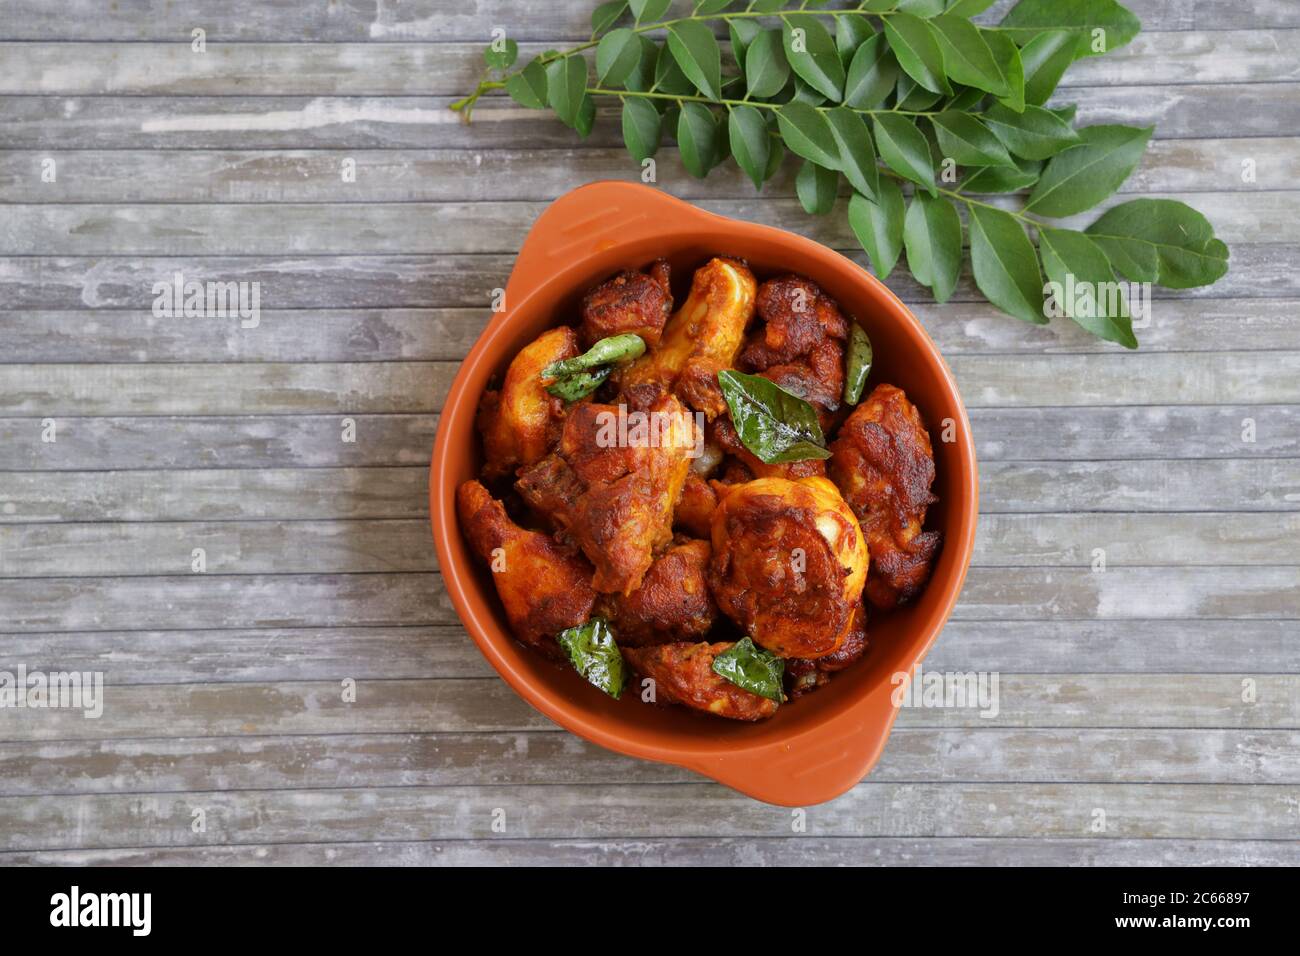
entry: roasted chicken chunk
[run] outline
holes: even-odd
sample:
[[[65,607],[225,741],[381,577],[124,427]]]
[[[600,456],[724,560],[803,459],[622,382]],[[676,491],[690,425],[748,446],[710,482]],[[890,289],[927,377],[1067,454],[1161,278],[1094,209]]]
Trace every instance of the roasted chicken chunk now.
[[[941,539],[938,532],[922,530],[928,506],[937,500],[930,490],[936,475],[930,439],[918,412],[901,389],[882,383],[849,416],[832,445],[829,473],[858,518],[872,557],[865,592],[867,601],[883,610],[911,600],[924,586]]]
[[[641,407],[663,390],[670,390],[693,409],[703,412],[710,421],[727,409],[717,379],[717,372],[733,367],[744,341],[744,335],[753,315],[756,284],[752,272],[742,263],[733,259],[714,258],[695,272],[689,295],[681,307],[669,320],[660,343],[623,372],[620,382],[624,394],[632,404]]]
[[[866,613],[864,604],[860,601],[854,610],[848,634],[839,649],[832,653],[816,659],[798,658],[786,661],[785,673],[790,689],[790,697],[796,698],[820,687],[829,682],[831,674],[842,670],[861,658],[867,649]]]
[[[639,335],[650,348],[659,343],[664,326],[672,310],[669,264],[661,259],[652,264],[648,272],[623,272],[590,290],[583,299],[581,307],[582,320],[580,330],[584,345],[589,347],[602,338],[627,333]]]
[[[601,596],[597,612],[612,622],[620,647],[644,646],[699,638],[711,629],[717,616],[717,610],[707,584],[706,576],[711,550],[709,541],[686,539],[671,547],[654,561],[638,588],[627,595],[618,594]]]
[[[559,438],[564,414],[564,402],[546,391],[539,372],[551,362],[575,356],[580,352],[576,333],[569,326],[548,330],[519,352],[509,366],[500,390],[484,392],[478,409],[477,424],[482,436],[485,460],[483,475],[490,479],[510,474],[518,467],[531,465],[544,457]]]
[[[720,609],[743,627],[754,641],[780,657],[819,658],[837,651],[848,637],[854,607],[859,603],[868,565],[868,551],[856,518],[833,484],[825,478],[813,476],[794,481],[780,478],[762,478],[736,486],[714,485],[722,496],[712,524],[713,553],[709,581]]]
[[[778,707],[777,702],[746,690],[720,676],[712,669],[714,658],[735,645],[729,642],[707,643],[692,643],[682,642],[639,648],[626,648],[622,653],[636,671],[654,681],[655,701],[677,703],[718,716],[740,720],[753,721],[772,716]]]
[[[816,284],[798,276],[786,276],[765,281],[756,292],[756,310],[764,325],[750,340],[739,357],[740,368],[760,374],[816,406],[824,427],[829,424],[829,416],[838,408],[843,388],[844,364],[844,346],[848,336],[848,323],[838,307]]]
[[[676,527],[689,533],[694,537],[706,539],[710,537],[712,518],[718,503],[717,494],[706,480],[693,472],[689,472],[684,483],[682,494],[675,509],[674,522]]]
[[[520,473],[515,487],[530,507],[550,520],[561,536],[575,542],[597,569],[592,583],[597,592],[629,595],[639,587],[656,554],[671,542],[673,514],[698,440],[693,419],[672,395],[664,395],[643,413],[625,407],[586,402],[572,407],[565,421],[558,451]],[[620,419],[628,424],[620,431]]]
[[[589,620],[597,596],[591,585],[592,567],[582,556],[566,552],[548,535],[519,527],[479,481],[468,480],[457,488],[457,506],[461,529],[475,554],[491,567],[493,581],[513,631],[519,639],[557,657],[560,650],[554,639],[559,632]]]

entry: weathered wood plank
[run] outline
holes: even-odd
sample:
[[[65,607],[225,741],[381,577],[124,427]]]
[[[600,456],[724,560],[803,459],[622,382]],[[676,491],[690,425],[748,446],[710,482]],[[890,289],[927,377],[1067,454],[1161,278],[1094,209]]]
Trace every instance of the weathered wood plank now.
[[[369,866],[746,866],[1126,866],[1295,866],[1300,859],[1300,844],[1288,840],[1062,839],[946,838],[820,838],[803,835],[799,838],[740,839],[690,838],[615,841],[491,840],[278,843],[231,846],[113,848],[0,853],[0,866],[187,866],[318,865]]]
[[[428,522],[419,518],[330,521],[113,522],[0,525],[0,577],[42,578],[186,574],[192,567],[194,549],[202,549],[207,574],[316,574],[432,571],[436,566]],[[1300,565],[1300,513],[1076,514],[985,515],[980,524],[973,561],[976,567],[1088,568],[1097,560],[1095,548],[1102,551],[1107,568],[1118,573],[1123,567],[1250,566]]]
[[[639,181],[643,169],[623,149],[579,148],[549,150],[544,157],[532,149],[347,150],[337,149],[289,150],[12,150],[0,155],[0,202],[24,202],[38,196],[48,202],[330,202],[543,201],[598,178]],[[1154,140],[1138,168],[1120,189],[1124,193],[1287,189],[1300,175],[1300,149],[1295,138],[1268,137],[1249,140],[1217,139]],[[665,145],[656,155],[658,187],[681,198],[746,198],[755,195],[751,181],[733,164],[721,165],[702,181],[684,172],[677,149]],[[774,179],[764,184],[763,197],[794,196],[795,166],[787,163]],[[1242,157],[1255,160],[1255,182],[1242,182]],[[43,162],[53,158],[59,175],[53,183],[42,181]],[[340,174],[345,159],[355,163],[356,182],[342,183]]]
[[[373,309],[462,307],[478,310],[489,309],[494,290],[504,287],[514,261],[512,254],[421,256],[408,255],[127,257],[121,256],[84,257],[52,256],[0,257],[0,292],[8,309],[124,309],[152,311],[154,283],[172,281],[177,271],[190,280],[259,282],[262,309]],[[1300,273],[1293,267],[1300,253],[1300,243],[1234,243],[1230,271],[1213,286],[1176,292],[1155,287],[1154,299],[1211,300],[1220,308],[1225,300],[1239,299],[1235,307],[1250,309],[1257,298],[1300,298]],[[1053,341],[1054,333],[1026,326],[990,310],[982,321],[960,331],[964,337],[1021,341],[1046,346]],[[936,321],[949,321],[957,303],[976,303],[988,308],[967,273],[963,275],[949,304],[935,311]],[[901,271],[893,272],[886,285],[906,302],[932,302],[929,292]],[[210,319],[219,335],[247,333],[235,319]],[[866,268],[867,255],[859,248],[839,250]],[[1168,336],[1187,335],[1188,323],[1173,321]],[[177,322],[177,332],[190,328],[191,320],[167,320]],[[1052,327],[1074,325],[1063,320]]]
[[[406,0],[399,4],[376,4],[367,0],[348,0],[323,6],[266,4],[257,0],[230,0],[202,16],[211,42],[296,41],[308,36],[316,41],[486,41],[493,26],[505,25],[511,36],[521,40],[584,40],[589,35],[592,0],[554,0],[544,5],[525,5],[513,0],[485,0],[457,7],[435,0]],[[162,0],[122,0],[106,7],[91,0],[75,0],[54,10],[39,0],[9,0],[12,15],[3,23],[0,38],[11,40],[171,40],[187,44],[196,20],[191,11]],[[1300,27],[1300,15],[1287,0],[1256,0],[1251,4],[1207,4],[1199,0],[1131,0],[1125,5],[1139,16],[1146,31]],[[999,0],[976,21],[995,25],[1014,4],[1014,0]]]
[[[0,523],[76,521],[146,521],[382,519],[427,517],[427,468],[414,467],[73,472],[0,472]],[[980,505],[982,515],[1066,512],[1292,512],[1300,510],[1300,459],[1176,461],[981,462]]]
[[[290,734],[436,733],[508,733],[557,728],[498,679],[422,680],[357,680],[355,703],[343,702],[342,683],[350,671],[331,681],[161,685],[105,685],[103,715],[87,719],[79,709],[0,709],[0,742],[107,740],[135,737],[260,737]],[[997,712],[986,715],[974,707],[903,708],[897,721],[900,728],[1179,728],[1300,730],[1300,675],[1075,674],[1031,675],[1000,673]],[[570,674],[574,694],[589,692],[579,676]],[[624,707],[648,706],[629,696]],[[1248,682],[1256,698],[1244,703]]]
[[[234,415],[253,410],[260,414],[350,414],[434,413],[440,410],[460,363],[369,361],[359,363],[149,364],[0,364],[0,414],[14,416]],[[1272,351],[1024,356],[1011,365],[1004,356],[954,356],[950,363],[968,408],[1099,406],[1145,404],[1178,405],[1300,404],[1300,352]]]
[[[154,470],[161,468],[266,468],[418,465],[427,462],[437,425],[437,415],[359,415],[214,417],[56,418],[56,442],[43,442],[43,418],[0,418],[0,471]],[[980,461],[1063,461],[1192,458],[1300,458],[1300,406],[1259,405],[1255,406],[1143,406],[1123,408],[973,408],[970,414]],[[354,422],[355,442],[343,441],[347,421]],[[1254,441],[1245,430],[1247,419],[1255,424]]]
[[[181,321],[155,318],[151,312],[108,309],[49,311],[0,310],[0,332],[6,345],[0,364],[12,363],[297,361],[312,362],[457,360],[463,358],[492,315],[487,308],[446,308],[438,309],[380,309],[262,310],[256,331],[242,328],[238,320]],[[1299,299],[1174,300],[1159,298],[1148,327],[1139,330],[1142,352],[1230,352],[1237,349],[1300,351]],[[1014,323],[987,303],[951,302],[941,305],[914,301],[909,305],[946,356],[1079,353],[1116,353],[1116,347],[1091,335],[1071,321],[1057,321],[1043,327]]]
[[[546,204],[531,202],[284,204],[10,204],[0,225],[0,254],[11,255],[218,255],[238,252],[246,255],[437,254],[502,253],[516,250]],[[1222,241],[1293,243],[1300,240],[1300,192],[1158,193],[1157,197],[1190,202],[1210,220]],[[808,217],[797,200],[752,198],[741,200],[700,200],[698,206],[728,217],[798,231],[834,248],[849,248],[855,240],[843,216]],[[1074,228],[1090,223],[1100,211],[1127,200],[1114,195],[1086,215],[1060,220],[1063,226]],[[989,201],[1011,209],[1021,203],[1016,197],[993,197]]]
[[[399,788],[355,790],[237,791],[181,794],[54,796],[41,799],[0,798],[0,839],[7,850],[25,850],[310,840],[490,838],[503,809],[507,838],[575,838],[791,836],[791,810],[764,805],[719,786],[700,783],[656,786]],[[806,810],[807,831],[814,836],[998,836],[1077,837],[1088,833],[1097,808],[1105,809],[1108,838],[1220,838],[1293,839],[1295,805],[1300,789],[1294,786],[1090,784],[974,784],[968,785],[864,783],[835,801]],[[205,810],[206,830],[196,834],[191,826],[195,807]]]
[[[430,626],[216,629],[185,631],[82,631],[6,634],[6,651],[33,670],[103,671],[112,684],[200,683],[238,681],[330,681],[345,673],[359,680],[475,678],[490,677],[493,672],[459,623]],[[989,621],[950,620],[926,660],[927,669],[1019,673],[1167,673],[1175,660],[1180,673],[1228,674],[1247,662],[1255,673],[1284,673],[1296,670],[1295,622],[1283,620]]]
[[[225,575],[193,574],[159,577],[7,579],[0,581],[0,613],[11,633],[77,630],[169,629],[182,620],[191,628],[389,626],[454,624],[457,620],[437,574],[419,573],[319,575]],[[1300,617],[1300,567],[1197,567],[1189,568],[1125,568],[1098,574],[1085,569],[972,568],[953,618],[960,620],[1094,620],[1234,618],[1295,620]],[[158,594],[167,594],[165,606],[155,602]]]
[[[420,148],[517,149],[522,141],[537,149],[572,148],[580,144],[578,135],[544,111],[526,110],[499,96],[486,97],[475,110],[472,126],[447,109],[452,97],[116,96],[70,97],[48,96],[0,96],[0,114],[8,118],[0,134],[0,148],[41,149],[170,148],[199,149],[306,148]],[[1300,108],[1294,83],[1081,87],[1061,90],[1053,104],[1077,103],[1079,124],[1120,123],[1157,126],[1156,136],[1162,139],[1300,136]],[[601,107],[588,145],[601,148],[622,147],[617,107]]]
[[[0,42],[0,56],[9,68],[0,75],[0,95],[244,95],[266,91],[276,95],[381,96],[458,96],[470,92],[483,74],[483,42],[456,42],[436,45],[397,41],[380,46],[366,43],[261,43],[220,44],[214,36],[210,50],[197,54],[187,42]],[[1297,30],[1217,30],[1210,31],[1144,32],[1131,43],[1102,57],[1094,57],[1075,62],[1062,79],[1062,87],[1232,83],[1273,83],[1300,80]],[[546,52],[552,44],[526,41],[520,44],[520,63]]]
[[[638,784],[690,783],[699,779],[688,770],[617,755],[566,733],[517,733],[513,734],[391,734],[256,738],[157,739],[66,743],[0,743],[0,795],[135,793],[251,789]],[[1295,731],[1133,730],[994,730],[979,729],[897,730],[869,780],[873,783],[907,782],[1300,784],[1300,734]]]

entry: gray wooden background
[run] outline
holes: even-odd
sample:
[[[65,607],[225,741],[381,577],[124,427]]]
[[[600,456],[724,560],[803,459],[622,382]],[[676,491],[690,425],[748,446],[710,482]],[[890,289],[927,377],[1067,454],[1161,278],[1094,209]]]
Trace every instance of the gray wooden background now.
[[[1300,863],[1300,6],[1291,0],[1129,0],[1146,30],[1128,49],[1073,67],[1057,100],[1078,103],[1081,122],[1158,123],[1155,142],[1123,193],[1183,197],[1205,212],[1232,249],[1231,273],[1214,288],[1161,296],[1137,354],[1096,342],[1062,321],[1043,331],[996,314],[965,284],[944,308],[900,275],[889,282],[918,312],[952,365],[971,411],[981,463],[982,516],[977,552],[960,606],[926,665],[936,669],[1001,671],[1001,715],[990,722],[971,710],[905,710],[877,771],[844,798],[808,811],[806,833],[794,832],[790,815],[678,770],[617,757],[564,733],[528,708],[487,668],[444,599],[427,529],[426,466],[442,397],[530,223],[550,199],[586,180],[637,175],[608,116],[586,143],[545,115],[486,100],[466,128],[445,107],[472,87],[489,30],[500,24],[530,52],[585,37],[592,1],[297,0],[178,4],[155,0],[0,0],[0,668],[104,671],[108,686],[102,719],[59,710],[0,710],[0,859],[6,862],[673,863]],[[798,208],[788,170],[759,198],[733,166],[700,183],[684,175],[671,148],[659,156],[660,187],[723,213],[794,229],[850,250],[842,215],[811,222]],[[180,270],[188,279],[260,282],[262,320],[154,318],[152,285]],[[206,29],[207,52],[191,51],[193,28]],[[192,549],[206,550],[206,573],[191,571]],[[1093,548],[1106,549],[1107,571],[1091,570]]]

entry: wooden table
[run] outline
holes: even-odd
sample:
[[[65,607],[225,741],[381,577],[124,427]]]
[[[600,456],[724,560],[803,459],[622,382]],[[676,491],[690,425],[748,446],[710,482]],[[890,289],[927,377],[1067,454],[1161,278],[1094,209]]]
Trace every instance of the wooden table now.
[[[808,811],[806,833],[793,832],[791,811],[759,804],[677,769],[624,759],[587,745],[534,714],[487,668],[444,599],[427,529],[426,466],[442,397],[530,223],[553,197],[589,179],[637,177],[609,117],[586,143],[546,116],[488,100],[466,128],[445,107],[472,86],[490,28],[504,25],[528,53],[585,35],[592,2],[215,2],[201,19],[164,0],[2,0],[0,32],[0,668],[105,673],[103,717],[67,710],[0,710],[0,849],[6,862],[403,863],[1295,863],[1300,859],[1300,6],[1289,0],[1129,0],[1146,30],[1128,49],[1074,67],[1057,99],[1078,104],[1081,122],[1157,123],[1156,138],[1124,193],[1184,197],[1206,213],[1232,248],[1231,273],[1213,288],[1160,296],[1138,354],[1096,342],[1062,320],[1043,331],[994,313],[964,280],[953,303],[936,308],[909,279],[890,277],[948,356],[971,410],[982,470],[980,540],[961,604],[926,666],[1001,673],[1001,715],[989,721],[971,710],[905,710],[877,771],[844,798]],[[695,182],[668,148],[659,157],[659,186],[729,215],[780,225],[850,250],[842,215],[810,221],[797,206],[789,170],[758,197],[732,166]],[[260,283],[260,321],[154,316],[154,284],[185,278]],[[191,50],[193,28],[206,30],[206,53]]]

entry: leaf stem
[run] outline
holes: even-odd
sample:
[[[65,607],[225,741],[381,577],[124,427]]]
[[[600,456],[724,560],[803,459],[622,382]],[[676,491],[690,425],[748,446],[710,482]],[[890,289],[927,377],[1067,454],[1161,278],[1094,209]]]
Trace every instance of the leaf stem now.
[[[717,105],[729,108],[740,105],[747,105],[762,109],[777,110],[787,104],[777,103],[767,103],[745,99],[741,100],[723,98],[715,99],[705,96],[690,94],[660,93],[610,89],[601,87],[586,87],[586,93],[593,95],[627,97],[637,97],[672,100],[679,102],[697,102],[709,105]],[[863,114],[884,114],[927,116],[934,115],[939,111],[912,111],[893,109],[871,110],[842,107]],[[812,107],[822,113],[835,108],[840,108],[842,104],[831,106]]]

